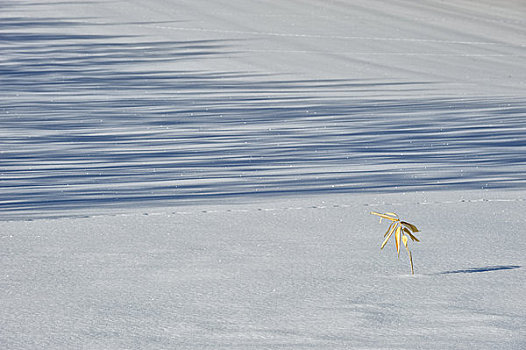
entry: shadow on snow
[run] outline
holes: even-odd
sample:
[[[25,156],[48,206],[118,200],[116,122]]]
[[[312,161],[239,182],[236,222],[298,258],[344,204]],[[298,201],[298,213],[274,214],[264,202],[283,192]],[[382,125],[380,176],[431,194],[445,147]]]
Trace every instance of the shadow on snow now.
[[[132,36],[90,34],[89,25],[81,36],[74,28],[88,24],[53,18],[32,19],[0,17],[0,47],[3,57],[0,63],[0,145],[2,154],[0,165],[1,209],[8,216],[17,212],[71,211],[75,209],[114,206],[142,206],[209,201],[221,198],[335,192],[346,193],[370,191],[383,192],[488,188],[522,188],[526,183],[526,151],[526,102],[501,98],[419,98],[422,90],[430,91],[431,83],[409,82],[337,80],[293,80],[244,72],[225,72],[212,69],[214,59],[237,56],[236,41],[220,40],[154,41]],[[184,64],[190,62],[203,69],[189,71]]]
[[[477,268],[473,268],[457,270],[447,271],[439,273],[439,274],[443,275],[450,274],[457,274],[476,273],[487,272],[504,270],[508,270],[521,268],[521,266],[515,265],[504,265],[500,266],[489,266]]]

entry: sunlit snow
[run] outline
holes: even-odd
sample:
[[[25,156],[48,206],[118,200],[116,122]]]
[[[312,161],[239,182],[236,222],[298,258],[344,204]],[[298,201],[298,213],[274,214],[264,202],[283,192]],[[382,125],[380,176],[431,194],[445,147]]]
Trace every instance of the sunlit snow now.
[[[526,347],[525,259],[526,159],[526,4],[519,1],[424,0],[420,1],[258,1],[254,0],[46,1],[0,0],[0,257],[0,349],[520,349]],[[411,277],[407,257],[380,247],[385,229],[369,212],[394,211],[419,226],[421,242],[411,245],[416,275]]]

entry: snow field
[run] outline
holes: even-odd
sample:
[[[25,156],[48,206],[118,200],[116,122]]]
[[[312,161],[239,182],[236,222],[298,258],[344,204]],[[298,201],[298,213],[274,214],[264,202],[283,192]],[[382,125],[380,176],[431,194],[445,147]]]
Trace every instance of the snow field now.
[[[521,349],[526,347],[525,273],[525,155],[526,8],[521,2],[465,1],[251,1],[157,0],[38,2],[21,0],[0,2],[0,269],[0,348],[5,349]],[[413,277],[404,251],[398,261],[392,242],[381,252],[379,248],[387,225],[368,213],[393,211],[419,227],[421,243],[411,244],[416,273]]]

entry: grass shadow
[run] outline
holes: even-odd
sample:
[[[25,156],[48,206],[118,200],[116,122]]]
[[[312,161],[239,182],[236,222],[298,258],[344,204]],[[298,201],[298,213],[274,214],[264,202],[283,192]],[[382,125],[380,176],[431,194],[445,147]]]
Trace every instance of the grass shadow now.
[[[455,270],[447,271],[439,273],[438,272],[439,275],[460,274],[464,274],[477,273],[488,272],[504,270],[508,270],[517,269],[521,268],[521,266],[515,265],[499,265],[495,266],[489,266],[474,268]]]

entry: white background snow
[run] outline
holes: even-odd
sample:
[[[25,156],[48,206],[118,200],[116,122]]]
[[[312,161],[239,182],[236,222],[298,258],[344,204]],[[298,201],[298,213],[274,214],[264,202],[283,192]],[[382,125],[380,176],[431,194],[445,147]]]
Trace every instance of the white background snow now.
[[[0,1],[0,311],[0,348],[9,349],[521,349],[526,347],[525,257],[526,239],[526,3],[519,1],[358,1],[271,0],[33,1]],[[386,225],[368,213],[372,211],[395,211],[421,229],[420,242],[411,245],[417,274],[412,277],[405,252],[398,261],[392,245],[379,251]]]

